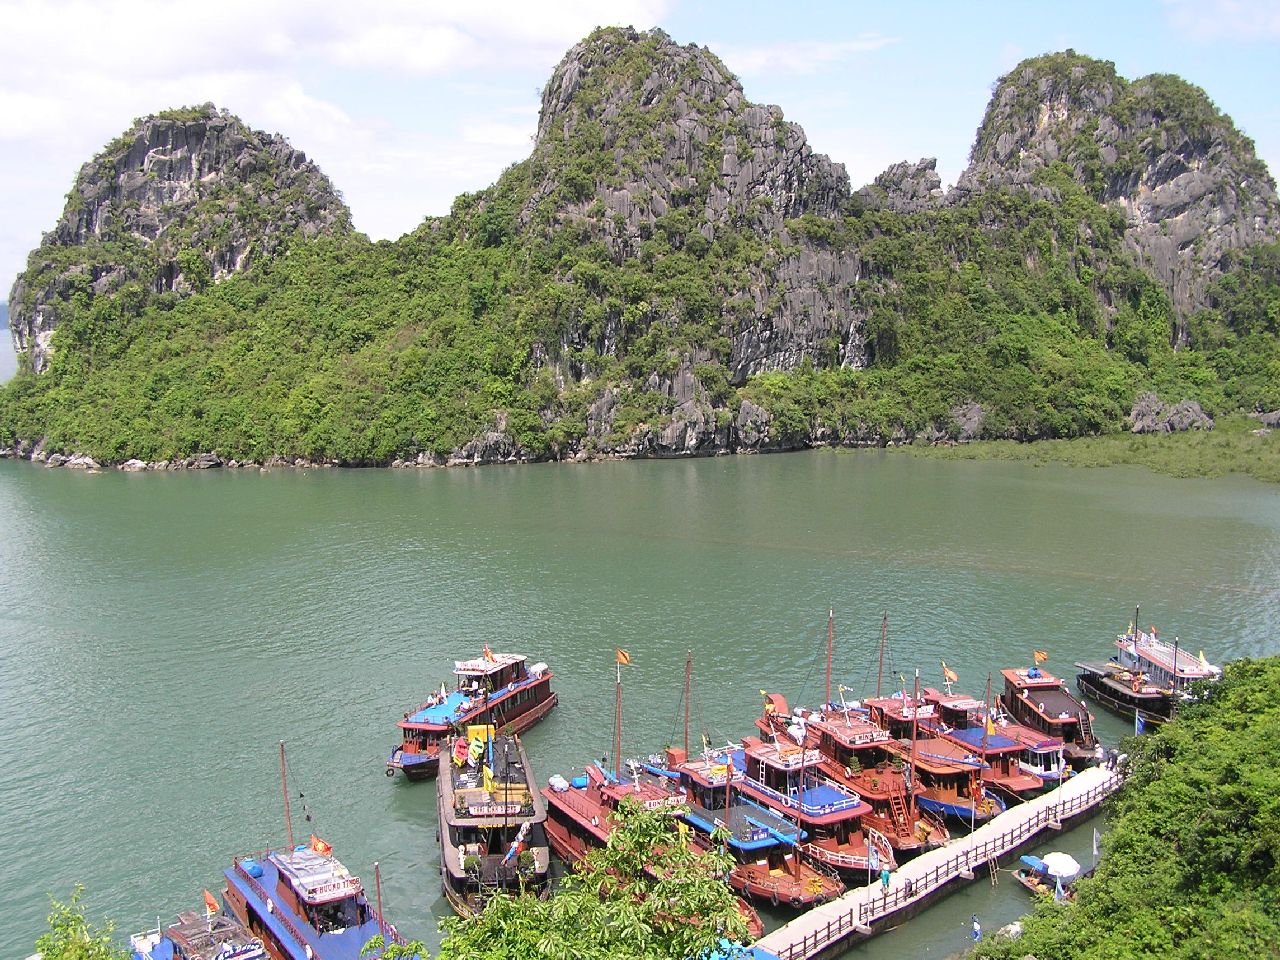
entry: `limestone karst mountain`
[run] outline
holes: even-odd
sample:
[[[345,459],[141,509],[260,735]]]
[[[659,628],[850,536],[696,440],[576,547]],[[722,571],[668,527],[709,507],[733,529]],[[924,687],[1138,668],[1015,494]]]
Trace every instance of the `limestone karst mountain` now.
[[[144,294],[186,294],[248,268],[256,258],[271,257],[293,238],[350,231],[350,212],[320,169],[281,137],[248,129],[239,119],[209,105],[168,111],[138,121],[79,170],[61,218],[33,253],[10,294],[11,326],[17,352],[26,354],[36,372],[42,368],[67,301],[117,295],[136,283]]]
[[[1248,141],[1199,89],[1168,75],[1124,81],[1109,64],[1066,52],[1027,60],[999,81],[962,178],[945,193],[932,160],[899,163],[856,191],[841,164],[815,152],[779,107],[752,104],[731,69],[704,47],[678,45],[659,30],[599,29],[567,53],[545,87],[531,156],[395,243],[371,244],[358,233],[329,181],[297,152],[209,106],[145,119],[82,170],[64,213],[13,288],[14,337],[30,368],[0,394],[0,446],[26,456],[85,450],[108,460],[305,458],[345,463],[472,462],[603,455],[668,456],[938,437],[1055,437],[1122,428],[1140,394],[1222,410],[1280,407],[1273,294],[1280,286],[1276,187]]]

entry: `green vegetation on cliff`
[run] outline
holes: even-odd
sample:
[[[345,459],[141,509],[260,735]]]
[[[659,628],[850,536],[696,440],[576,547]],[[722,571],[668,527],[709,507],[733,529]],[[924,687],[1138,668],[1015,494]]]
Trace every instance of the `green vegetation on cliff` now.
[[[1101,202],[1087,171],[1049,162],[1025,185],[1002,185],[906,213],[853,195],[780,112],[747,104],[722,64],[704,50],[676,47],[662,34],[594,33],[553,76],[534,153],[487,190],[458,198],[451,213],[396,241],[373,244],[339,226],[332,236],[291,235],[268,255],[251,242],[266,197],[306,214],[269,166],[225,190],[253,189],[183,213],[184,249],[172,254],[172,284],[158,292],[131,266],[106,293],[97,279],[153,253],[128,230],[38,251],[19,292],[34,304],[53,284],[58,321],[44,372],[23,371],[0,391],[0,446],[86,453],[105,461],[171,459],[211,451],[236,460],[294,456],[356,464],[449,453],[490,432],[502,433],[526,457],[618,452],[687,453],[691,445],[662,447],[661,431],[685,424],[698,436],[696,450],[797,447],[817,442],[881,443],[922,434],[1025,439],[1071,437],[1118,432],[1139,393],[1199,401],[1208,413],[1280,408],[1280,245],[1232,252],[1202,311],[1180,320],[1166,290],[1133,258],[1123,208]],[[1226,123],[1196,88],[1149,77],[1125,97],[1160,97],[1160,110],[1181,111],[1184,127]],[[202,242],[218,245],[219,210],[234,207],[237,251],[253,251],[242,269],[216,272]],[[1077,94],[1116,79],[1104,67],[1072,73],[1085,60],[1072,53],[1028,62],[1071,78]],[[171,112],[164,122],[212,122],[209,108]],[[979,426],[961,429],[956,411],[980,406]],[[739,423],[750,413],[759,428],[752,440]],[[1172,347],[1184,319],[1188,342]],[[63,220],[76,221],[74,192]]]
[[[1018,960],[1031,954],[1040,960],[1123,960],[1145,957],[1185,958],[1274,957],[1280,938],[1280,658],[1228,663],[1223,679],[1204,701],[1184,709],[1178,719],[1155,734],[1129,741],[1131,777],[1110,803],[1112,824],[1095,877],[1080,882],[1075,903],[1042,903],[1023,921],[1024,933],[1019,939],[987,938],[976,948],[975,955],[990,960]]]

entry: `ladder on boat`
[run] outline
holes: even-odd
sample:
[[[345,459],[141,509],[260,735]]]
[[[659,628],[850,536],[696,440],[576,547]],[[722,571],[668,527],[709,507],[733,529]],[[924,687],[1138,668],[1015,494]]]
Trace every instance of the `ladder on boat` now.
[[[894,788],[890,793],[890,805],[895,831],[899,836],[909,836],[914,830],[914,824],[910,822],[904,792]]]
[[[1082,741],[1087,746],[1092,746],[1097,741],[1092,729],[1091,721],[1087,711],[1081,711],[1077,714]]]

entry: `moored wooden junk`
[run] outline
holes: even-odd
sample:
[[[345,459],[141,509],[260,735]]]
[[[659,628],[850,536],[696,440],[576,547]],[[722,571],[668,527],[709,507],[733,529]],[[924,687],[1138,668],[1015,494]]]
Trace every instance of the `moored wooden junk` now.
[[[456,737],[450,759],[443,763],[437,782],[438,829],[444,894],[457,914],[466,917],[479,913],[490,898],[499,893],[549,895],[549,854],[546,828],[547,811],[523,746],[518,736],[495,733],[492,725],[472,725],[465,736]]]

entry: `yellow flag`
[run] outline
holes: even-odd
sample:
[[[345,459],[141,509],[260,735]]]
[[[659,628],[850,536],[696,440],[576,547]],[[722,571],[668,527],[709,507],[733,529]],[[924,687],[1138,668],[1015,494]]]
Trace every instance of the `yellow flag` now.
[[[945,683],[954,683],[958,682],[958,675],[946,665],[945,661],[941,661],[942,673]]]
[[[1049,658],[1048,652],[1043,650],[1035,650],[1033,653],[1034,660],[1037,665],[1046,662]]]
[[[616,648],[616,663],[622,665],[629,665],[632,661],[628,652],[620,648]]]

